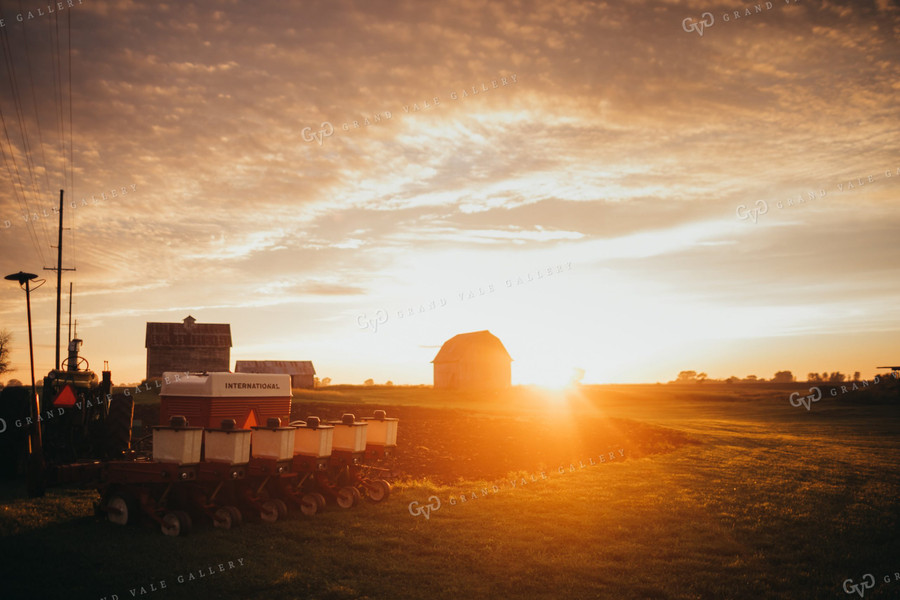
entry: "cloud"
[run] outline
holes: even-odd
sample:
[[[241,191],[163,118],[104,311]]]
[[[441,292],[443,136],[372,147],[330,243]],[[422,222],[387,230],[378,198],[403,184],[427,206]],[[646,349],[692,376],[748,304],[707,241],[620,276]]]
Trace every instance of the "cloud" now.
[[[325,339],[330,305],[372,298],[428,298],[432,279],[410,277],[440,263],[446,277],[466,283],[460,255],[487,280],[514,267],[577,258],[585,271],[627,273],[635,282],[658,281],[669,295],[730,307],[820,304],[819,293],[835,298],[834,326],[873,321],[895,293],[880,259],[895,255],[884,222],[891,222],[900,174],[849,194],[835,190],[837,183],[898,167],[896,80],[900,11],[893,3],[777,2],[763,13],[726,22],[721,16],[745,5],[725,2],[494,2],[341,1],[321,3],[92,0],[72,10],[72,171],[67,171],[67,134],[59,140],[59,107],[47,23],[6,24],[22,112],[6,92],[0,102],[12,143],[0,137],[7,161],[0,170],[0,255],[9,272],[54,266],[55,225],[51,217],[26,224],[21,214],[51,212],[61,186],[74,199],[135,183],[136,192],[72,211],[65,243],[82,304],[98,321],[199,307],[240,323],[253,308],[304,305]],[[771,203],[827,187],[827,201],[770,212],[757,227],[736,218],[735,208],[762,200]],[[702,36],[682,30],[682,19],[709,10],[717,20]],[[0,315],[19,314],[19,290],[0,290]],[[335,132],[317,142],[303,136],[328,122]],[[843,291],[835,272],[853,278],[855,292]],[[581,296],[590,298],[597,278],[585,277]],[[586,299],[571,310],[587,313],[594,309]]]

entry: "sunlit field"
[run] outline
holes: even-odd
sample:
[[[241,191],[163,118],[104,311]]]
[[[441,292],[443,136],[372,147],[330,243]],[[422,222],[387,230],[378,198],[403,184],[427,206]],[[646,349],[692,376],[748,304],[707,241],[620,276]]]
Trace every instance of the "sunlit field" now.
[[[93,517],[94,491],[57,488],[44,499],[27,501],[20,487],[3,487],[0,529],[5,598],[388,598],[851,598],[842,587],[872,575],[876,584],[864,590],[865,598],[900,598],[900,478],[900,418],[895,389],[885,385],[878,402],[849,394],[825,395],[809,410],[789,404],[790,393],[807,389],[799,385],[596,386],[554,394],[527,387],[492,396],[444,394],[425,388],[336,387],[321,391],[295,392],[293,417],[367,414],[379,407],[400,418],[399,457],[389,466],[395,484],[390,498],[379,504],[365,502],[347,511],[332,506],[312,518],[297,514],[275,524],[251,523],[229,531],[201,527],[185,538],[164,537],[156,527],[119,527]],[[137,413],[149,424],[157,405],[139,402]]]

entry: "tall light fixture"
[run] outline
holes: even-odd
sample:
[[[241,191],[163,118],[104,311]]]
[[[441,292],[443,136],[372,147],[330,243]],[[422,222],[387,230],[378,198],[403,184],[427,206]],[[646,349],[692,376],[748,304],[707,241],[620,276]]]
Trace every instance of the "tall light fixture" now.
[[[43,496],[45,491],[44,472],[44,465],[42,447],[41,427],[38,417],[40,413],[40,407],[35,382],[32,327],[30,300],[30,282],[35,279],[37,275],[20,271],[6,276],[5,279],[15,281],[25,288],[26,296],[31,376],[31,387],[32,393],[29,405],[29,411],[31,419],[31,425],[29,433],[28,456],[27,490],[30,497],[36,497]]]

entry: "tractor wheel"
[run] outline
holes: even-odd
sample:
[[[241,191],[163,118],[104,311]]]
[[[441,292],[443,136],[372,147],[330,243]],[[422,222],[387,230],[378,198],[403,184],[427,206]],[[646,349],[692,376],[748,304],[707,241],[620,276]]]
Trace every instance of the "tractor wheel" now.
[[[108,520],[114,524],[123,525],[135,522],[137,518],[139,509],[136,501],[131,495],[123,493],[118,493],[111,496],[108,501],[106,510]]]
[[[235,506],[231,505],[227,505],[223,507],[223,508],[231,513],[232,517],[232,526],[235,527],[239,526],[243,524],[243,516],[240,510]]]
[[[321,493],[315,492],[311,494],[315,499],[317,503],[320,511],[326,507],[326,498]]]
[[[184,536],[188,534],[192,528],[192,522],[190,517],[185,511],[174,511],[166,513],[163,519],[163,523],[161,527],[163,534],[169,536]]]
[[[213,521],[214,527],[229,530],[234,526],[234,522],[233,513],[225,507],[220,507],[215,511]]]
[[[390,494],[391,488],[389,482],[382,480],[377,480],[372,483],[372,487],[368,487],[366,488],[369,499],[374,502],[380,502],[387,498]]]
[[[280,513],[278,507],[274,501],[268,499],[262,506],[260,513],[260,517],[264,522],[273,523],[277,521]]]
[[[361,496],[357,489],[349,486],[345,486],[339,490],[336,498],[338,505],[342,508],[349,509],[357,504]]]
[[[283,500],[279,499],[274,499],[273,502],[276,506],[278,510],[279,516],[278,514],[279,519],[285,519],[288,515],[288,509],[287,505]]]
[[[311,494],[305,494],[301,500],[301,504],[300,508],[302,513],[307,516],[313,516],[318,512],[319,508],[318,502],[315,497]]]

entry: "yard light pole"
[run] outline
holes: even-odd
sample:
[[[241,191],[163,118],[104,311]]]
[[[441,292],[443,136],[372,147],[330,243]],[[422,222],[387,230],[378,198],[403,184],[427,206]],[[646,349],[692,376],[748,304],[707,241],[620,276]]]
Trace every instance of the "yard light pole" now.
[[[30,301],[30,281],[37,278],[36,274],[21,272],[5,276],[5,279],[15,281],[25,288],[26,296],[31,374],[31,387],[32,393],[29,405],[29,411],[31,419],[28,442],[28,457],[27,490],[30,497],[39,497],[44,495],[45,488],[44,477],[44,463],[42,449],[41,425],[39,421],[40,407],[35,382],[32,328]]]

